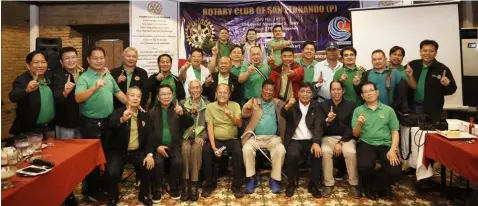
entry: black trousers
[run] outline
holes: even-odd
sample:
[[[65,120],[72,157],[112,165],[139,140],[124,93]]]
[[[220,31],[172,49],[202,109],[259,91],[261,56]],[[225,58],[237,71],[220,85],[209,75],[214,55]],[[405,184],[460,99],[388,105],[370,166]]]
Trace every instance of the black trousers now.
[[[149,190],[151,182],[151,178],[152,170],[147,170],[143,165],[143,161],[145,157],[144,152],[136,151],[129,151],[125,154],[120,154],[116,152],[111,152],[107,151],[107,171],[108,187],[107,187],[109,198],[112,200],[118,196],[119,192],[118,184],[121,180],[123,168],[125,163],[133,164],[137,168],[142,168],[141,175],[140,179],[141,179],[140,189],[139,194],[144,196],[145,194],[149,193]]]
[[[102,119],[94,119],[90,118],[80,115],[80,132],[83,139],[100,139],[103,146],[103,141],[109,136],[110,132],[108,128],[108,123],[109,117]],[[106,181],[105,179],[100,176],[99,168],[97,166],[91,173],[86,176],[85,181],[83,181],[83,187],[87,188],[82,190],[89,194],[93,194],[101,188]]]
[[[241,186],[241,180],[244,175],[244,164],[241,144],[239,140],[240,139],[220,140],[215,139],[215,144],[218,149],[223,146],[226,146],[226,150],[229,156],[232,156],[233,166],[233,174],[232,187],[237,188]],[[210,142],[206,142],[204,146],[203,151],[203,165],[202,165],[205,176],[207,186],[213,186],[213,176],[215,168],[214,167],[214,162],[218,160],[213,151]]]
[[[170,149],[166,150],[168,157],[167,159],[158,153],[155,153],[154,160],[155,158],[155,167],[153,171],[153,190],[159,190],[163,183],[163,179],[165,172],[166,166],[169,166],[168,177],[168,182],[171,191],[180,189],[184,186],[183,173],[183,161],[181,153],[179,148],[177,149],[170,148]],[[179,181],[179,189],[178,186],[178,179]],[[143,184],[143,181],[140,182]]]
[[[391,149],[387,146],[376,146],[370,145],[364,142],[359,142],[357,145],[357,164],[358,170],[361,180],[362,186],[367,189],[374,191],[379,191],[384,189],[398,181],[401,175],[401,164],[394,166],[390,165],[389,161],[386,156],[387,152]],[[381,170],[377,172],[375,170],[375,162],[377,158],[381,165]]]
[[[312,171],[311,178],[311,182],[317,186],[321,186],[321,177],[322,161],[322,157],[317,158],[315,155],[311,155],[311,152],[310,152],[312,144],[312,140],[291,140],[288,145],[286,151],[287,151],[285,161],[286,170],[286,174],[288,178],[289,183],[295,183],[297,177],[299,172],[299,162],[301,157],[303,157],[306,153],[307,157],[311,156],[309,160],[311,161],[311,167]]]

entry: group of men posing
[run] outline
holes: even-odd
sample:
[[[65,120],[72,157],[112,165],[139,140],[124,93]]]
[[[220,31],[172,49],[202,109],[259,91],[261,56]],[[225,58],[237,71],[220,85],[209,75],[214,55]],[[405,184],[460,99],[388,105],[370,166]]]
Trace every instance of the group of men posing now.
[[[146,71],[136,66],[138,51],[133,48],[125,48],[123,55],[123,65],[110,71],[105,68],[105,50],[96,46],[87,53],[89,66],[86,70],[78,65],[77,51],[70,46],[60,50],[62,68],[50,72],[42,52],[34,51],[25,58],[28,70],[14,80],[10,100],[18,104],[16,119],[10,131],[13,135],[28,132],[45,132],[51,124],[56,125],[56,138],[101,138],[107,161],[106,178],[100,178],[98,169],[89,174],[83,184],[85,195],[94,199],[100,191],[106,192],[111,205],[117,204],[119,193],[118,187],[124,164],[128,162],[134,165],[141,180],[140,185],[139,200],[147,206],[160,201],[162,181],[167,176],[170,196],[174,199],[197,201],[200,195],[198,191],[200,173],[205,174],[201,196],[210,197],[216,186],[216,162],[226,151],[232,159],[233,178],[231,190],[237,199],[254,192],[258,184],[255,168],[256,151],[260,148],[269,150],[272,169],[269,182],[272,193],[281,193],[281,180],[287,178],[285,193],[290,198],[296,191],[300,159],[308,159],[312,170],[308,191],[316,198],[331,196],[334,186],[333,157],[344,158],[352,197],[360,198],[359,178],[366,197],[372,199],[391,195],[390,186],[400,178],[401,164],[397,154],[399,141],[399,124],[395,111],[425,113],[437,120],[442,110],[445,95],[454,94],[456,86],[450,70],[435,59],[439,45],[434,40],[425,40],[419,44],[421,59],[402,65],[405,50],[397,45],[390,49],[390,62],[382,50],[373,51],[371,55],[373,69],[366,71],[355,64],[357,51],[349,46],[339,51],[344,62],[338,62],[339,50],[336,42],[329,42],[326,47],[326,61],[315,62],[316,46],[314,42],[304,42],[302,55],[294,60],[294,50],[288,47],[291,43],[282,39],[282,27],[276,26],[273,30],[275,38],[268,47],[271,55],[265,59],[264,47],[253,42],[249,45],[235,45],[230,43],[227,29],[221,29],[218,41],[210,48],[213,58],[208,67],[202,66],[203,50],[194,47],[187,63],[180,68],[178,77],[171,73],[172,57],[167,54],[160,55],[157,60],[159,71],[148,78]],[[375,171],[375,160],[381,163],[381,170]],[[246,181],[245,191],[240,189],[245,175]],[[246,49],[248,63],[243,62]]]

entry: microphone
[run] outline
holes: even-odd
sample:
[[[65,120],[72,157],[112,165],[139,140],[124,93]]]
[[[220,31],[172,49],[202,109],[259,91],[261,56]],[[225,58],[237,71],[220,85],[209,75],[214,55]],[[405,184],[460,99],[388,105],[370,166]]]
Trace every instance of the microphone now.
[[[31,165],[40,166],[44,166],[50,168],[52,168],[56,165],[52,162],[48,161],[37,158],[32,158],[30,159],[30,163]]]
[[[220,148],[215,152],[214,152],[216,156],[219,155],[220,151],[222,153],[226,148],[227,147],[223,146]]]

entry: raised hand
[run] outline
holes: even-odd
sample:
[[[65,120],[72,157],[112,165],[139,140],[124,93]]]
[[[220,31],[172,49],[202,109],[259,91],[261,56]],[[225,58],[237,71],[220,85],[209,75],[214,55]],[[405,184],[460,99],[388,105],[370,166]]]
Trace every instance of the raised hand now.
[[[38,80],[37,82],[38,78],[38,73],[36,73],[33,79],[34,80],[31,80],[28,84],[26,88],[26,92],[29,93],[35,91],[37,88],[38,90]]]
[[[191,66],[190,59],[188,59],[188,60],[182,67],[185,71]]]
[[[250,74],[254,73],[256,71],[256,67],[252,64],[250,64],[248,68],[247,72]]]
[[[445,70],[444,69],[442,76],[440,80],[440,83],[444,86],[448,86],[450,82],[450,81],[446,76],[447,71]]]
[[[120,83],[127,80],[127,78],[124,74],[124,70],[122,70],[122,71],[117,80],[118,80],[118,83]]]
[[[177,98],[176,100],[176,104],[174,110],[179,116],[183,115],[183,110],[181,106],[179,104]]]
[[[346,80],[347,80],[348,77],[346,73],[344,73],[346,72],[342,73],[340,80],[342,82]]]
[[[67,81],[64,87],[64,91],[63,93],[65,97],[68,96],[68,95],[73,89],[75,87],[75,83],[71,82],[71,75],[68,75]]]
[[[196,114],[198,109],[198,104],[194,103],[192,103],[191,112],[192,114]]]
[[[363,111],[362,109],[361,114],[358,118],[358,123],[361,127],[362,126],[366,123],[366,120],[364,116],[364,109]]]
[[[328,114],[327,119],[328,117],[328,122],[331,122],[335,119],[336,115],[333,110],[333,106],[330,107],[330,112]]]
[[[123,121],[124,122],[128,121],[134,114],[131,110],[130,106],[128,106],[126,110],[123,112],[123,116],[121,118]]]
[[[323,77],[323,74],[321,70],[319,77],[317,81],[319,83],[324,83],[325,81]]]
[[[164,79],[164,75],[162,73],[158,73],[156,77],[157,82],[158,81],[162,81]]]
[[[405,72],[408,77],[413,76],[413,70],[409,64],[409,62],[408,62],[405,69]]]
[[[354,75],[353,84],[357,86],[358,84],[359,86],[360,80],[359,71],[357,71],[355,77]]]
[[[97,80],[95,85],[97,89],[99,89],[103,87],[104,87],[106,82],[105,83],[104,77],[105,73],[103,73],[98,80]]]
[[[217,56],[219,52],[219,50],[217,46],[214,46],[211,51],[212,52],[212,56]]]
[[[271,46],[270,51],[271,51],[269,56],[268,57],[267,61],[269,65],[270,64],[273,64],[275,62],[274,51],[272,47]]]
[[[214,84],[214,81],[212,75],[213,74],[209,74],[209,75],[206,81],[206,86],[209,87],[213,82]]]

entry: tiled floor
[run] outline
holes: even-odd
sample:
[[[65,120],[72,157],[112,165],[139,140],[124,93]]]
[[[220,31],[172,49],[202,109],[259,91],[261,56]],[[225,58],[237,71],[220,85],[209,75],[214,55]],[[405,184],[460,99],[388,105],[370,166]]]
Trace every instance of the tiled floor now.
[[[433,192],[419,193],[413,188],[414,176],[406,176],[398,183],[392,186],[394,196],[392,201],[380,199],[376,201],[372,201],[365,198],[357,199],[350,198],[348,195],[348,184],[345,180],[337,182],[331,197],[327,198],[315,199],[307,191],[307,182],[303,177],[298,184],[300,184],[294,196],[290,198],[286,197],[284,193],[278,194],[271,193],[268,184],[268,177],[266,173],[260,175],[260,185],[254,194],[247,195],[241,199],[235,199],[230,190],[231,179],[227,177],[220,178],[218,182],[218,187],[209,198],[201,198],[196,202],[181,202],[178,200],[172,200],[167,193],[163,195],[160,203],[155,205],[165,205],[169,206],[178,205],[211,205],[224,206],[228,205],[233,206],[237,205],[258,206],[268,206],[297,205],[305,206],[314,205],[386,205],[411,205],[415,206],[422,205],[465,205],[474,206],[478,205],[478,188],[475,184],[473,193],[467,196],[466,202],[458,200],[448,200],[441,196],[439,192]],[[137,201],[138,187],[133,184],[134,180],[134,176],[121,185],[121,197],[119,205],[142,205]],[[75,195],[79,201],[80,205],[103,205],[103,203],[93,203],[83,199],[80,191],[82,186],[80,184],[75,191]],[[454,177],[454,186],[459,185],[463,186],[465,182],[459,178]],[[440,180],[437,174],[433,179],[437,182]],[[132,171],[127,170],[124,175],[126,175]],[[283,184],[283,191],[286,186]]]

